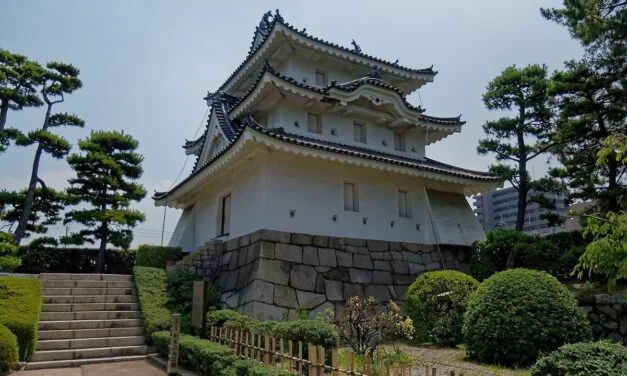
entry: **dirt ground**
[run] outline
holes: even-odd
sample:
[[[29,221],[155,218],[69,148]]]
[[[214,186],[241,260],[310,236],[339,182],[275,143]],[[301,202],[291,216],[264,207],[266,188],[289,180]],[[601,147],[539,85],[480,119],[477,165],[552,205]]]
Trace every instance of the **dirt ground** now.
[[[167,374],[144,359],[139,361],[119,362],[85,365],[80,367],[70,368],[47,369],[26,371],[19,371],[12,374],[12,376],[163,376]]]

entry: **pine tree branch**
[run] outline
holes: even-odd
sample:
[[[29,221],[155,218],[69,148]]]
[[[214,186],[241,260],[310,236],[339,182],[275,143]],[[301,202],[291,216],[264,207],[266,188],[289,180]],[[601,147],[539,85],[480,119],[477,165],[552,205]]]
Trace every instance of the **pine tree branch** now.
[[[42,187],[45,191],[49,191],[48,190],[46,183],[39,177],[37,177],[37,181]]]

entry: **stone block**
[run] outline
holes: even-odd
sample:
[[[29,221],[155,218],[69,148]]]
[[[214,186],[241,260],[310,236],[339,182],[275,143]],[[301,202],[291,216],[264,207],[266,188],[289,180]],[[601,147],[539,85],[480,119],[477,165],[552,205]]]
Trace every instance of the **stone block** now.
[[[233,293],[232,295],[228,297],[225,301],[226,306],[230,309],[233,309],[238,307],[239,305],[240,307],[240,298],[239,300],[240,294],[238,293]]]
[[[395,285],[394,288],[396,299],[404,301],[406,297],[408,286],[406,285]]]
[[[239,275],[239,270],[235,270],[228,273],[227,281],[225,286],[224,289],[225,291],[229,291],[233,290],[237,287],[237,283]]]
[[[299,264],[303,261],[302,247],[296,245],[277,243],[275,246],[275,258],[279,260],[287,261]]]
[[[221,264],[221,265],[226,266],[228,266],[230,262],[231,258],[232,252],[227,252],[222,255]]]
[[[262,302],[269,304],[273,304],[274,285],[268,282],[263,281],[259,280],[255,280],[247,287],[241,292],[241,303],[239,304],[244,304],[254,300]]]
[[[343,301],[343,284],[341,281],[325,280],[324,279],[326,298],[330,301]]]
[[[247,253],[248,247],[244,247],[235,252],[238,252],[238,262],[237,266],[240,267],[246,264],[247,258]]]
[[[299,308],[310,309],[314,308],[325,302],[326,298],[325,295],[316,293],[306,292],[308,291],[297,290],[296,292],[298,303]]]
[[[384,285],[391,284],[392,282],[392,277],[390,272],[386,271],[379,271],[375,270],[373,273],[373,283],[376,284],[380,284]]]
[[[244,235],[240,237],[239,238],[239,247],[247,246],[250,245],[250,235]]]
[[[315,290],[316,275],[317,275],[315,268],[311,266],[303,265],[293,265],[291,269],[290,276],[290,285],[295,288],[302,290],[311,291]]]
[[[615,320],[617,319],[618,313],[616,309],[609,305],[597,305],[596,308],[599,311]]]
[[[340,267],[332,269],[331,270],[324,274],[324,278],[326,279],[339,281],[350,282],[349,269],[344,267]]]
[[[384,257],[385,253],[383,252],[371,252],[370,255],[373,261],[374,260],[384,260]]]
[[[374,262],[374,270],[391,271],[392,269],[389,261],[381,261],[377,260],[375,261]]]
[[[362,247],[366,246],[366,241],[365,239],[349,238],[344,238],[344,243],[345,241],[346,246],[353,246]]]
[[[401,250],[413,252],[418,252],[420,248],[420,247],[418,244],[414,243],[401,243]]]
[[[243,313],[247,315],[251,316],[259,320],[265,321],[274,320],[279,321],[283,321],[287,319],[288,312],[288,308],[279,307],[261,302],[253,301],[245,305],[243,309]]]
[[[234,238],[223,243],[223,246],[226,251],[233,251],[239,248],[239,240],[238,238]]]
[[[444,261],[451,261],[455,259],[453,252],[450,250],[442,250],[441,253],[442,253],[442,257]]]
[[[406,251],[402,251],[403,260],[406,261],[416,263],[420,263],[422,262],[422,258],[420,254],[418,253]]]
[[[254,244],[260,244],[260,256],[263,258],[270,259],[274,259],[275,257],[275,243],[270,242],[266,241],[261,241]]]
[[[276,285],[274,291],[274,304],[282,307],[291,308],[298,308],[298,302],[296,296],[296,291],[292,288],[286,286]]]
[[[395,273],[409,274],[409,269],[408,264],[407,262],[399,261],[391,261],[392,268],[394,272]]]
[[[324,294],[325,290],[324,280],[323,275],[323,273],[318,272],[316,277],[315,290],[316,293]]]
[[[321,247],[325,248],[329,247],[329,237],[325,236],[315,235],[313,237],[313,245],[317,247]]]
[[[393,260],[400,261],[402,260],[402,253],[400,252],[395,251],[391,251],[390,253],[392,257]]]
[[[391,296],[388,287],[383,285],[369,285],[365,287],[365,296],[370,297],[370,296],[374,297],[377,302],[383,302],[387,303],[391,298]]]
[[[337,263],[339,266],[344,267],[353,267],[353,256],[351,253],[340,251],[336,251]]]
[[[367,240],[367,245],[366,245],[369,250],[373,252],[381,252],[388,251],[389,249],[389,242],[385,241],[377,240]]]
[[[228,270],[233,270],[237,268],[238,266],[239,252],[237,251],[229,252],[229,254],[231,254],[229,266]]]
[[[373,272],[370,270],[358,269],[350,268],[349,270],[349,274],[352,282],[355,283],[362,283],[367,284],[372,283],[373,276]]]
[[[318,253],[319,265],[324,266],[332,267],[336,267],[337,265],[336,252],[334,249],[326,248],[318,248]]]
[[[325,273],[331,270],[332,269],[331,267],[321,266],[316,266],[315,268],[318,273]]]
[[[257,242],[252,245],[242,248],[243,249],[247,249],[247,254],[246,263],[250,263],[254,261],[259,258],[261,251],[260,252],[261,242]]]
[[[368,255],[370,254],[370,252],[367,247],[363,246],[364,247],[358,247],[358,252],[359,254]]]
[[[391,285],[389,285],[387,286],[390,294],[393,299],[397,299],[396,293],[393,286]]]
[[[357,296],[363,297],[364,295],[363,286],[358,284],[356,284],[344,283],[343,288],[343,299],[346,300],[352,297]]]
[[[372,270],[373,268],[373,263],[371,258],[370,255],[353,254],[353,259],[354,267],[357,268]]]
[[[395,284],[404,285],[409,285],[415,281],[415,276],[407,274],[393,274],[393,279]]]
[[[398,242],[389,242],[389,245],[390,251],[399,251],[400,249],[400,243]]]
[[[286,285],[288,284],[290,269],[290,264],[286,262],[278,260],[273,260],[261,259],[258,261],[257,278],[263,280],[277,284]]]
[[[359,247],[357,246],[347,245],[345,248],[346,251],[352,253],[359,253]]]
[[[285,243],[290,243],[290,238],[291,234],[286,232],[277,231],[271,230],[260,230],[250,234],[250,242],[253,243],[262,240],[273,242],[278,243],[276,242]]]
[[[297,245],[312,245],[313,243],[313,237],[312,235],[304,234],[298,234],[296,233],[291,235],[291,243]]]
[[[410,262],[408,263],[409,269],[409,273],[413,275],[417,275],[426,271],[426,267],[423,265]]]
[[[627,336],[627,315],[623,317],[620,324],[620,333],[625,336]]]
[[[309,265],[319,265],[317,248],[312,246],[304,246],[303,249],[303,263]]]
[[[431,263],[430,263],[425,266],[427,271],[435,270],[440,269],[441,269],[441,266],[439,262],[433,262]]]
[[[328,247],[338,250],[344,250],[345,248],[345,243],[344,238],[338,237],[329,237],[329,243]]]

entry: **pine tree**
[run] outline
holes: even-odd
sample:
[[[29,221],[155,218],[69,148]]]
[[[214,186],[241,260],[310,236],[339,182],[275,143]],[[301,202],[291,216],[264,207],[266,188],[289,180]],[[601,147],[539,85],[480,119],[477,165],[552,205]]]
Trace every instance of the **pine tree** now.
[[[107,244],[128,249],[133,238],[132,228],[144,220],[144,214],[136,210],[129,209],[131,203],[145,198],[146,192],[142,186],[134,181],[140,178],[143,172],[141,164],[144,158],[136,152],[139,143],[129,135],[115,131],[95,131],[86,139],[78,141],[81,154],[73,154],[68,157],[68,162],[76,173],[76,177],[69,180],[71,186],[66,192],[78,203],[86,203],[90,207],[67,211],[65,219],[66,223],[77,222],[85,228],[61,240],[66,244],[79,244],[100,242],[97,271],[103,272],[106,258]]]
[[[29,132],[26,137],[21,137],[15,142],[19,145],[26,146],[37,144],[35,155],[32,166],[30,179],[21,216],[14,234],[18,245],[25,236],[30,218],[38,182],[44,188],[46,183],[39,177],[40,160],[44,152],[59,160],[69,153],[71,147],[69,142],[64,138],[54,134],[49,130],[62,126],[84,126],[84,121],[75,115],[64,113],[52,113],[53,106],[65,100],[65,94],[69,94],[82,87],[82,81],[78,78],[79,70],[72,65],[56,62],[50,62],[43,73],[41,81],[41,94],[46,106],[46,111],[42,128]]]
[[[31,233],[40,234],[44,234],[48,232],[48,227],[57,223],[62,219],[60,215],[67,203],[67,197],[64,192],[60,192],[47,187],[36,188],[32,209],[24,237],[29,237]],[[6,191],[4,190],[0,192],[0,221],[7,222],[9,231],[20,220],[27,194],[27,190],[17,191]]]
[[[494,153],[497,161],[507,161],[508,165],[501,163],[490,166],[490,171],[498,175],[504,180],[508,180],[518,192],[518,201],[516,227],[519,231],[523,229],[526,208],[530,198],[528,194],[533,187],[527,169],[528,162],[549,150],[554,145],[549,138],[551,129],[552,113],[549,103],[550,99],[548,92],[550,81],[547,76],[547,67],[538,65],[531,65],[521,69],[514,66],[510,66],[488,84],[487,89],[483,96],[484,103],[489,110],[514,111],[517,116],[509,117],[503,117],[494,121],[488,121],[482,126],[488,138],[480,140],[477,150],[481,154]]]

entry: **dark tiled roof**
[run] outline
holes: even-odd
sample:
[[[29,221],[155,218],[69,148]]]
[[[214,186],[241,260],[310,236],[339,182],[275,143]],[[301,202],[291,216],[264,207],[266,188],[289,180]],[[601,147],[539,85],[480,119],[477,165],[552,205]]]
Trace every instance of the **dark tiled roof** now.
[[[433,70],[433,66],[428,68],[414,69],[399,65],[397,61],[392,62],[363,53],[361,49],[349,48],[338,45],[313,36],[306,33],[305,30],[299,30],[294,27],[284,20],[277,10],[273,17],[269,11],[265,14],[260,25],[256,28],[250,45],[248,54],[246,58],[231,74],[224,83],[220,86],[219,90],[223,90],[227,85],[249,61],[254,55],[263,45],[276,25],[279,24],[305,38],[332,48],[338,49],[344,52],[348,53],[371,60],[377,63],[385,65],[414,74],[421,74],[435,76],[438,72]]]
[[[184,180],[178,184],[168,192],[155,192],[153,199],[158,200],[166,197],[177,190],[228,151],[236,142],[247,127],[278,140],[288,142],[297,145],[362,158],[433,172],[480,181],[498,181],[498,177],[489,173],[476,171],[460,168],[427,158],[421,159],[406,157],[356,146],[349,145],[288,133],[282,128],[266,129],[256,123],[249,115],[238,129],[235,137],[226,148],[197,169]]]

